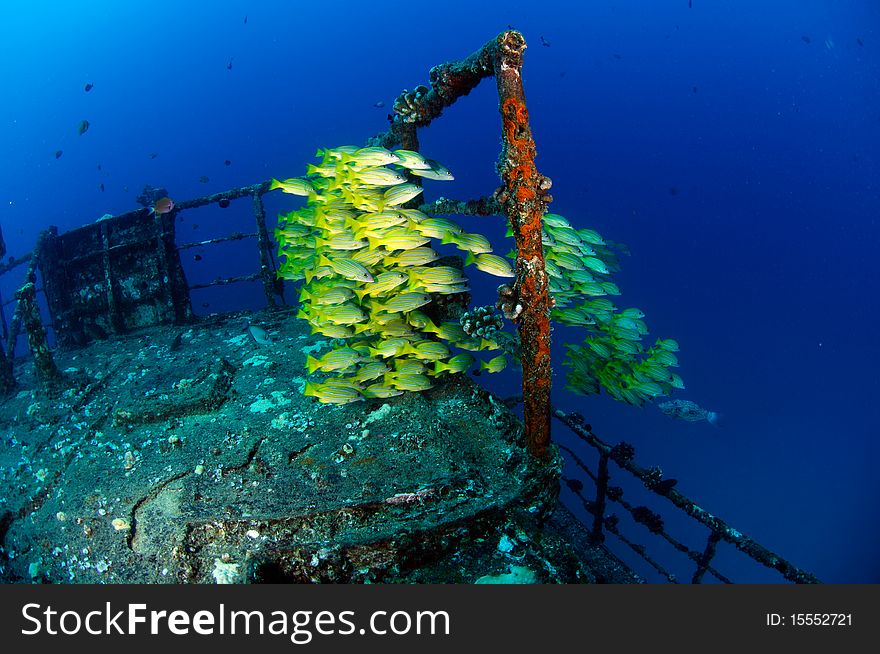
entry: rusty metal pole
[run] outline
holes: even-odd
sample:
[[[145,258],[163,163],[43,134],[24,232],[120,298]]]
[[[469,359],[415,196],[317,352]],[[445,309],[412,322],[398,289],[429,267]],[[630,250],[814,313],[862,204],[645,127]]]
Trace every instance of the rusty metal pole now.
[[[522,311],[517,321],[520,339],[522,359],[525,433],[530,452],[537,457],[545,457],[550,439],[551,406],[550,402],[551,374],[549,313],[551,307],[542,246],[542,217],[551,198],[546,192],[550,187],[550,180],[539,174],[535,166],[536,147],[531,133],[522,80],[523,54],[527,44],[520,32],[508,31],[499,35],[495,51],[494,72],[498,89],[502,122],[503,147],[498,166],[503,185],[496,197],[508,216],[515,239],[517,252],[515,292]]]
[[[55,395],[64,381],[55,363],[47,341],[45,328],[43,326],[36,300],[36,288],[33,282],[29,281],[15,293],[21,309],[21,319],[27,336],[29,348],[34,359],[35,374],[43,389],[48,395]]]

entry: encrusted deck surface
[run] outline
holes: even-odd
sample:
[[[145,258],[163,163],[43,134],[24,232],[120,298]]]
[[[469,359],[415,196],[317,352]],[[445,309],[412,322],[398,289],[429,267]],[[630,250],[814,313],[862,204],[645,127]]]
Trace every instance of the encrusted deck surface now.
[[[24,389],[0,404],[0,564],[2,581],[87,582],[403,581],[425,578],[418,571],[475,541],[506,545],[501,531],[522,532],[520,545],[531,537],[515,524],[521,516],[536,518],[552,510],[557,494],[558,459],[541,466],[528,465],[519,420],[505,407],[462,375],[427,392],[341,406],[323,405],[303,396],[305,354],[324,351],[330,343],[308,335],[301,322],[281,314],[228,316],[194,326],[153,328],[55,356],[70,386],[55,400]],[[258,345],[245,330],[248,322],[263,325],[274,339],[271,345]],[[33,388],[28,362],[16,371],[23,389]]]

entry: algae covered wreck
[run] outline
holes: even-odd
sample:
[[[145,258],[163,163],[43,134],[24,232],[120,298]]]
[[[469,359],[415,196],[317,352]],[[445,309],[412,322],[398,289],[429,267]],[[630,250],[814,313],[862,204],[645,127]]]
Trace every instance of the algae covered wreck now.
[[[558,460],[534,466],[523,446],[522,429],[510,410],[465,378],[395,401],[325,407],[302,395],[304,356],[321,348],[299,322],[283,312],[258,316],[237,315],[182,328],[151,327],[56,356],[69,387],[52,400],[32,389],[29,370],[19,376],[21,389],[4,404],[2,431],[4,581],[61,583],[141,582],[376,581],[474,581],[483,575],[505,573],[514,556],[540,580],[588,580],[590,574],[564,540],[537,528],[554,508],[558,485]],[[256,318],[274,338],[271,347],[258,345],[242,328]]]

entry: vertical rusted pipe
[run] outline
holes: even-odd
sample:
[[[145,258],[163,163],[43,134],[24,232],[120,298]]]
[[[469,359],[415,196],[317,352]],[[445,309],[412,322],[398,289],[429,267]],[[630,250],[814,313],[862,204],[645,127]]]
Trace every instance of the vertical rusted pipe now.
[[[527,45],[522,35],[515,31],[507,31],[498,36],[495,54],[494,71],[498,89],[502,122],[503,148],[498,166],[503,185],[497,197],[508,216],[515,239],[517,252],[515,289],[522,312],[518,319],[523,375],[524,414],[526,437],[530,452],[537,457],[546,457],[550,434],[550,402],[551,374],[548,276],[545,271],[542,241],[542,219],[549,197],[544,194],[550,182],[538,173],[534,163],[536,149],[530,128],[521,75],[523,53]]]

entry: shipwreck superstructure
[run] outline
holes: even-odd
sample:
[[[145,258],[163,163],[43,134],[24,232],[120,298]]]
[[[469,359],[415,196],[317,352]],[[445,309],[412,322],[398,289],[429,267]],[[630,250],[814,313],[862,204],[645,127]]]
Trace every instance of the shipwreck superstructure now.
[[[717,546],[726,542],[795,583],[818,581],[682,495],[658,467],[638,466],[632,445],[601,441],[582,417],[556,411],[550,406],[549,304],[541,241],[541,218],[549,201],[550,180],[538,173],[521,78],[525,42],[518,32],[508,30],[467,58],[431,69],[431,85],[400,94],[389,131],[372,138],[369,144],[418,150],[417,132],[487,76],[497,79],[502,129],[501,187],[487,197],[422,205],[424,212],[508,217],[517,241],[516,294],[524,396],[500,401],[463,376],[424,393],[341,407],[320,406],[302,396],[304,356],[322,346],[294,318],[277,270],[263,203],[268,181],[182,202],[163,215],[142,209],[104,218],[63,234],[52,228],[42,232],[33,250],[0,266],[0,276],[25,271],[14,297],[3,299],[0,369],[3,504],[0,509],[1,578],[10,581],[121,581],[154,582],[365,581],[470,582],[503,578],[529,582],[640,582],[605,545],[609,534],[671,583],[677,577],[622,527],[611,506],[693,562],[692,582],[733,580],[712,565]],[[188,284],[180,252],[241,239],[254,242],[260,266],[250,275],[217,278],[205,284]],[[182,213],[219,203],[249,203],[251,220],[224,237],[182,243],[175,224]],[[191,304],[191,290],[256,281],[266,299],[264,311],[196,317]],[[706,543],[692,547],[670,535],[658,510],[629,502],[611,464],[666,503],[707,527]],[[552,418],[578,438],[581,448],[550,445]],[[583,523],[558,503],[561,482],[579,499]],[[579,478],[561,478],[562,454],[578,466]],[[256,324],[271,337],[271,345],[257,343],[245,328]],[[26,339],[28,355],[15,358],[20,340]],[[510,410],[523,402],[523,422]],[[596,465],[584,462],[595,449]]]

